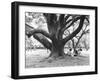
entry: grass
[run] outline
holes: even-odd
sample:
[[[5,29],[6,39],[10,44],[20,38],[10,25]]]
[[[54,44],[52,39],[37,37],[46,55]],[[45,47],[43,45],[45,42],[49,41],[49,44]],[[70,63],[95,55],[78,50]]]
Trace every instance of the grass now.
[[[41,61],[43,60],[49,56],[50,52],[48,52],[44,49],[45,50],[41,49],[43,50],[32,50],[26,51],[26,64],[25,62],[26,66],[25,64],[26,68],[34,68],[49,67],[60,67],[64,66],[62,67],[67,66],[80,66],[89,65],[89,55],[87,56],[81,56],[73,57],[66,55],[66,57],[62,59],[63,58],[59,58],[55,60],[49,61],[44,60],[46,61]]]

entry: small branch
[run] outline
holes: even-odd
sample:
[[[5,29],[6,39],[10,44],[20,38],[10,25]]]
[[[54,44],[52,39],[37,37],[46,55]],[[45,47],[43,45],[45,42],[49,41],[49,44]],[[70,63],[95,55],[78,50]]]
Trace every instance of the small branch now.
[[[29,28],[34,29],[33,27],[25,23],[25,26]]]
[[[86,32],[87,25],[84,30],[83,30],[81,34],[78,38],[75,36],[77,39],[78,40],[75,46],[76,48],[78,44],[79,44],[80,40],[83,36],[84,35],[87,33],[89,33],[89,28]]]
[[[67,21],[64,25],[66,28],[66,25],[70,23],[73,19],[71,19]]]
[[[88,30],[84,32],[85,34],[90,32],[89,28]]]
[[[80,37],[79,37],[77,42],[75,46],[76,48],[78,44],[79,44],[80,40],[84,34],[83,32]]]
[[[90,23],[88,18],[86,17],[87,22]]]
[[[67,15],[65,18],[65,20],[66,22],[71,15]]]

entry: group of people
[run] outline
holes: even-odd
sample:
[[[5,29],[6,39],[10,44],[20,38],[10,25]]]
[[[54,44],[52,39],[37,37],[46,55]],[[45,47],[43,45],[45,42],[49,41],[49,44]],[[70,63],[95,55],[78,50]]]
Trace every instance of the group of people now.
[[[82,50],[81,48],[77,49],[73,50],[75,49],[70,48],[67,53],[67,55],[72,56],[72,57],[80,55]]]

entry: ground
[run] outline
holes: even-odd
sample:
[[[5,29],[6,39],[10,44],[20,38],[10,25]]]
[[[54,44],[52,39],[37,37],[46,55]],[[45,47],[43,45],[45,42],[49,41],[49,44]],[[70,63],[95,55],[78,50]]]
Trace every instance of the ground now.
[[[77,66],[81,65],[81,66],[85,65],[89,65],[89,55],[88,54],[80,55],[76,57],[73,57],[66,55],[65,58],[59,58],[55,60],[49,61],[44,60],[46,61],[42,61],[49,56],[50,52],[51,51],[48,51],[45,49],[40,50],[42,49],[37,49],[35,50],[30,50],[26,51],[26,64],[25,62],[26,66],[25,64],[26,68],[33,68],[48,67],[56,67],[60,66],[58,67],[64,66],[62,67],[67,66]]]

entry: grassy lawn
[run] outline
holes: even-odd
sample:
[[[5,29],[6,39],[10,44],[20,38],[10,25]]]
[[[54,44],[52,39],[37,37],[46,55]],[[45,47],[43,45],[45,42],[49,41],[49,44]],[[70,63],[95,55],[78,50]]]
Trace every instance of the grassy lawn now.
[[[30,50],[32,51],[27,51],[26,54],[26,64],[25,62],[26,66],[25,64],[26,68],[33,68],[48,67],[60,67],[64,66],[62,67],[67,66],[78,66],[89,65],[89,55],[87,56],[79,56],[73,57],[66,55],[66,57],[62,59],[63,58],[59,58],[55,60],[49,61],[41,61],[43,60],[47,57],[49,56],[50,52],[48,52],[45,50],[37,50],[39,51],[35,50]]]

